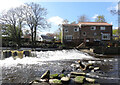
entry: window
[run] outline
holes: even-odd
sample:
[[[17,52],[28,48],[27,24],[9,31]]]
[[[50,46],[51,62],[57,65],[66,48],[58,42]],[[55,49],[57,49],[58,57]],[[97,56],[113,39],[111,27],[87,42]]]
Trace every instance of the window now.
[[[65,38],[67,40],[72,40],[72,35],[66,35]]]
[[[98,35],[96,34],[98,33],[94,33],[94,36]]]
[[[109,33],[106,33],[102,34],[102,40],[110,40],[110,34]]]
[[[79,30],[78,26],[77,28],[74,28],[74,32],[78,32]]]
[[[64,32],[68,32],[68,29],[66,28],[65,27]]]
[[[105,27],[100,27],[100,30],[105,30]]]
[[[83,32],[83,36],[86,36],[86,32]]]
[[[96,30],[96,28],[97,27],[93,26],[92,25],[91,30]]]

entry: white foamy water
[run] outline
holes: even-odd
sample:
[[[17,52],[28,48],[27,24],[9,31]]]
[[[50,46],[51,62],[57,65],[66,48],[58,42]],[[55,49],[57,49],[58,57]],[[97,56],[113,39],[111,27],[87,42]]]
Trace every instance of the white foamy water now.
[[[38,56],[34,57],[25,57],[21,59],[17,58],[15,61],[12,57],[8,58],[4,59],[5,60],[0,60],[0,65],[4,66],[5,67],[9,66],[9,67],[13,66],[12,67],[17,65],[20,64],[26,64],[24,65],[29,64],[39,64],[39,65],[43,63],[43,62],[40,61],[54,61],[59,60],[74,59],[83,59],[92,58],[94,57],[87,55],[89,54],[85,54],[77,50],[62,50],[60,51],[47,51],[33,52],[34,53]]]

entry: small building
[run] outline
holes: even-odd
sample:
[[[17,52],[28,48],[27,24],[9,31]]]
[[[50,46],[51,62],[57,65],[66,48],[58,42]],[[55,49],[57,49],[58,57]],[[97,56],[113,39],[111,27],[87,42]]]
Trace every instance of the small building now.
[[[41,35],[38,37],[37,35],[37,41],[43,41],[50,42],[54,40],[54,37],[45,35]]]
[[[111,41],[112,39],[112,25],[105,22],[80,22],[77,24],[62,24],[62,26],[63,30],[62,28],[63,43],[68,44],[73,44],[78,45],[83,42],[87,43],[86,42],[92,43],[90,42],[97,42],[97,41],[99,42],[104,41],[102,42]]]

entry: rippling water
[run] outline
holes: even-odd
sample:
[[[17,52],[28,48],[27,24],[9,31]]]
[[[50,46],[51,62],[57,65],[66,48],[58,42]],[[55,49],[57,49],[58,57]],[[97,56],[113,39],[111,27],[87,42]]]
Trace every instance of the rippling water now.
[[[118,74],[118,58],[94,58],[94,57],[89,55],[85,53],[83,53],[77,50],[62,50],[60,51],[50,51],[32,52],[35,53],[35,57],[24,57],[23,59],[19,59],[19,58],[15,60],[12,57],[4,59],[5,60],[0,60],[0,66],[2,69],[2,82],[5,83],[26,83],[30,82],[30,81],[35,79],[36,77],[40,77],[45,71],[49,69],[51,73],[59,73],[63,70],[61,69],[66,69],[66,72],[70,73],[68,72],[74,71],[73,67],[71,65],[77,61],[78,60],[88,60],[83,62],[87,63],[95,63],[101,67],[103,71],[102,73],[92,73],[92,72],[86,75],[90,75],[97,78],[101,78],[101,79],[97,81],[102,82],[104,81],[102,80],[108,79],[107,83],[111,81],[111,79],[115,81],[112,82],[118,82],[119,79]]]

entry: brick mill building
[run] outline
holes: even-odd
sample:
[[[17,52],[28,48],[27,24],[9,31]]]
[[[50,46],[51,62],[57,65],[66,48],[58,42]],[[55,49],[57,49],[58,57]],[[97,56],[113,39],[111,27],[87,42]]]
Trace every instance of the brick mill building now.
[[[90,43],[97,42],[104,42],[111,41],[112,39],[112,25],[105,22],[80,22],[77,24],[62,24],[62,35],[63,43],[68,44],[73,44],[78,45],[83,42],[87,43],[86,42]]]

